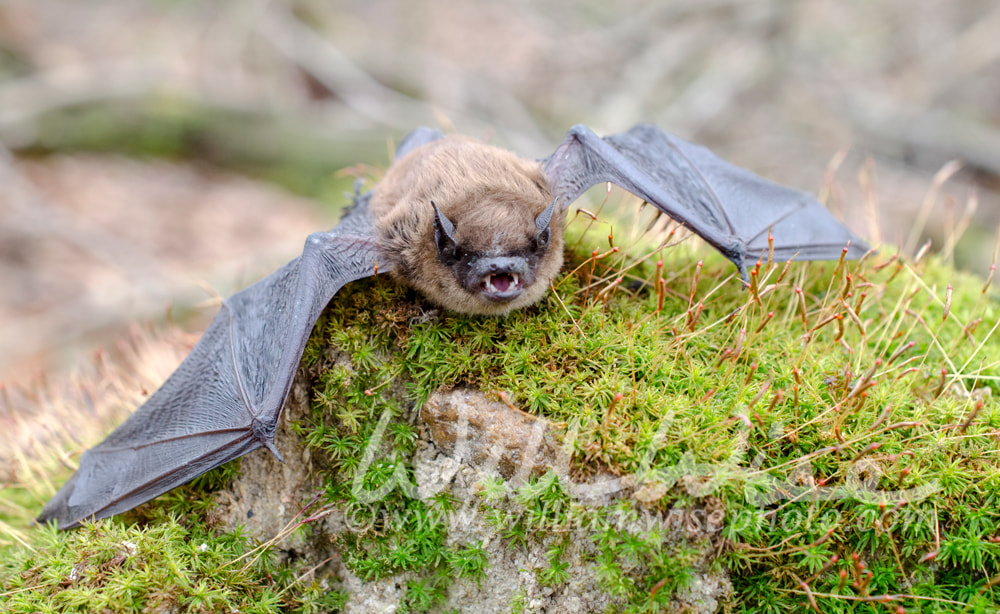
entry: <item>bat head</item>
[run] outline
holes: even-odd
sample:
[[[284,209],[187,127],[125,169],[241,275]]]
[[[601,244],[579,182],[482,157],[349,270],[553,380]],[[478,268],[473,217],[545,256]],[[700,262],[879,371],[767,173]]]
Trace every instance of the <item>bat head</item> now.
[[[544,274],[551,268],[553,233],[558,233],[560,240],[562,227],[558,219],[553,230],[553,221],[556,204],[555,199],[536,215],[537,206],[518,201],[523,195],[503,195],[494,193],[478,201],[475,207],[463,207],[458,210],[462,220],[457,224],[446,216],[436,202],[430,201],[434,211],[434,241],[439,261],[449,272],[459,287],[464,300],[470,307],[460,310],[478,313],[502,313],[535,301],[544,293],[549,277]],[[557,241],[558,262],[556,270],[561,263],[561,241]]]
[[[395,278],[413,287],[444,308],[464,313],[498,315],[535,303],[546,293],[549,280],[557,274],[562,264],[562,236],[565,219],[553,197],[539,163],[465,137],[449,136],[414,150],[391,167],[374,191],[371,207],[378,220],[378,238],[383,261],[389,264]]]

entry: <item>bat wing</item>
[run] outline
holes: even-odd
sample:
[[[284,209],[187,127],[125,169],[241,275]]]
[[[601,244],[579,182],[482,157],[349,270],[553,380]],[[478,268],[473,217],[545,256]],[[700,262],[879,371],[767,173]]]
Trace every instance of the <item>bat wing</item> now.
[[[590,187],[600,182],[612,182],[640,197],[698,234],[736,264],[743,278],[747,279],[746,265],[768,250],[768,230],[773,231],[775,259],[823,260],[840,258],[844,246],[850,245],[847,257],[858,258],[866,252],[868,246],[840,223],[810,194],[775,183],[723,160],[704,147],[692,144],[651,125],[638,125],[626,132],[600,138],[584,125],[572,127],[552,156],[542,161],[550,185],[564,208]]]
[[[438,130],[422,126],[416,128],[406,135],[400,143],[395,152],[395,159],[399,159],[411,151],[419,147],[444,137],[443,133]]]
[[[311,330],[325,305],[345,283],[376,274],[375,233],[365,194],[336,229],[308,236],[302,255],[259,282],[225,300],[221,310],[189,356],[145,404],[97,446],[82,455],[79,469],[45,507],[38,522],[56,521],[60,528],[74,527],[85,519],[108,517],[137,506],[220,465],[262,446],[277,454],[272,442],[278,419]]]

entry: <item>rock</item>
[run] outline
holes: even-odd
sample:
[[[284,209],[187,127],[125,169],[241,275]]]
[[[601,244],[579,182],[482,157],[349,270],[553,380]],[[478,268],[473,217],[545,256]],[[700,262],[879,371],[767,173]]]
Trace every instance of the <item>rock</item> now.
[[[420,411],[420,420],[428,427],[432,442],[445,453],[458,461],[485,468],[494,466],[505,479],[517,478],[514,483],[519,483],[529,475],[540,475],[550,468],[565,474],[568,467],[568,458],[560,458],[556,427],[549,421],[489,399],[477,391],[468,389],[456,389],[448,392],[432,394]]]
[[[308,407],[308,388],[302,378],[297,378],[287,402],[274,443],[286,462],[281,462],[265,449],[259,449],[241,459],[240,478],[234,480],[228,489],[218,494],[222,503],[220,517],[226,527],[242,526],[248,534],[265,541],[280,533],[320,491],[321,483],[310,450],[291,429],[292,422],[303,417]],[[278,546],[287,551],[312,550],[301,532],[295,532],[279,541]]]

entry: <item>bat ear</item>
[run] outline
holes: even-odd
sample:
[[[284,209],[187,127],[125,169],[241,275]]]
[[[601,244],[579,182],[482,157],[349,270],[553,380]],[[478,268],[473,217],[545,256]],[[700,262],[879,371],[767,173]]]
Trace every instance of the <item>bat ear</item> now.
[[[454,258],[457,248],[457,243],[454,237],[455,226],[440,210],[435,201],[430,200],[435,212],[434,222],[435,228],[435,240],[440,256],[447,258]]]
[[[551,237],[551,221],[555,211],[555,206],[558,198],[555,198],[547,208],[536,217],[535,224],[538,233],[535,238],[536,243],[540,246],[546,245]]]

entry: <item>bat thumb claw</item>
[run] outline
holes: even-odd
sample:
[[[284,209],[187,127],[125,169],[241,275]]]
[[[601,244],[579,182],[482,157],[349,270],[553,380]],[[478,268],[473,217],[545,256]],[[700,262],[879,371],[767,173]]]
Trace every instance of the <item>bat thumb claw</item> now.
[[[272,438],[267,438],[262,441],[264,447],[280,462],[285,463],[284,459],[274,444]]]

